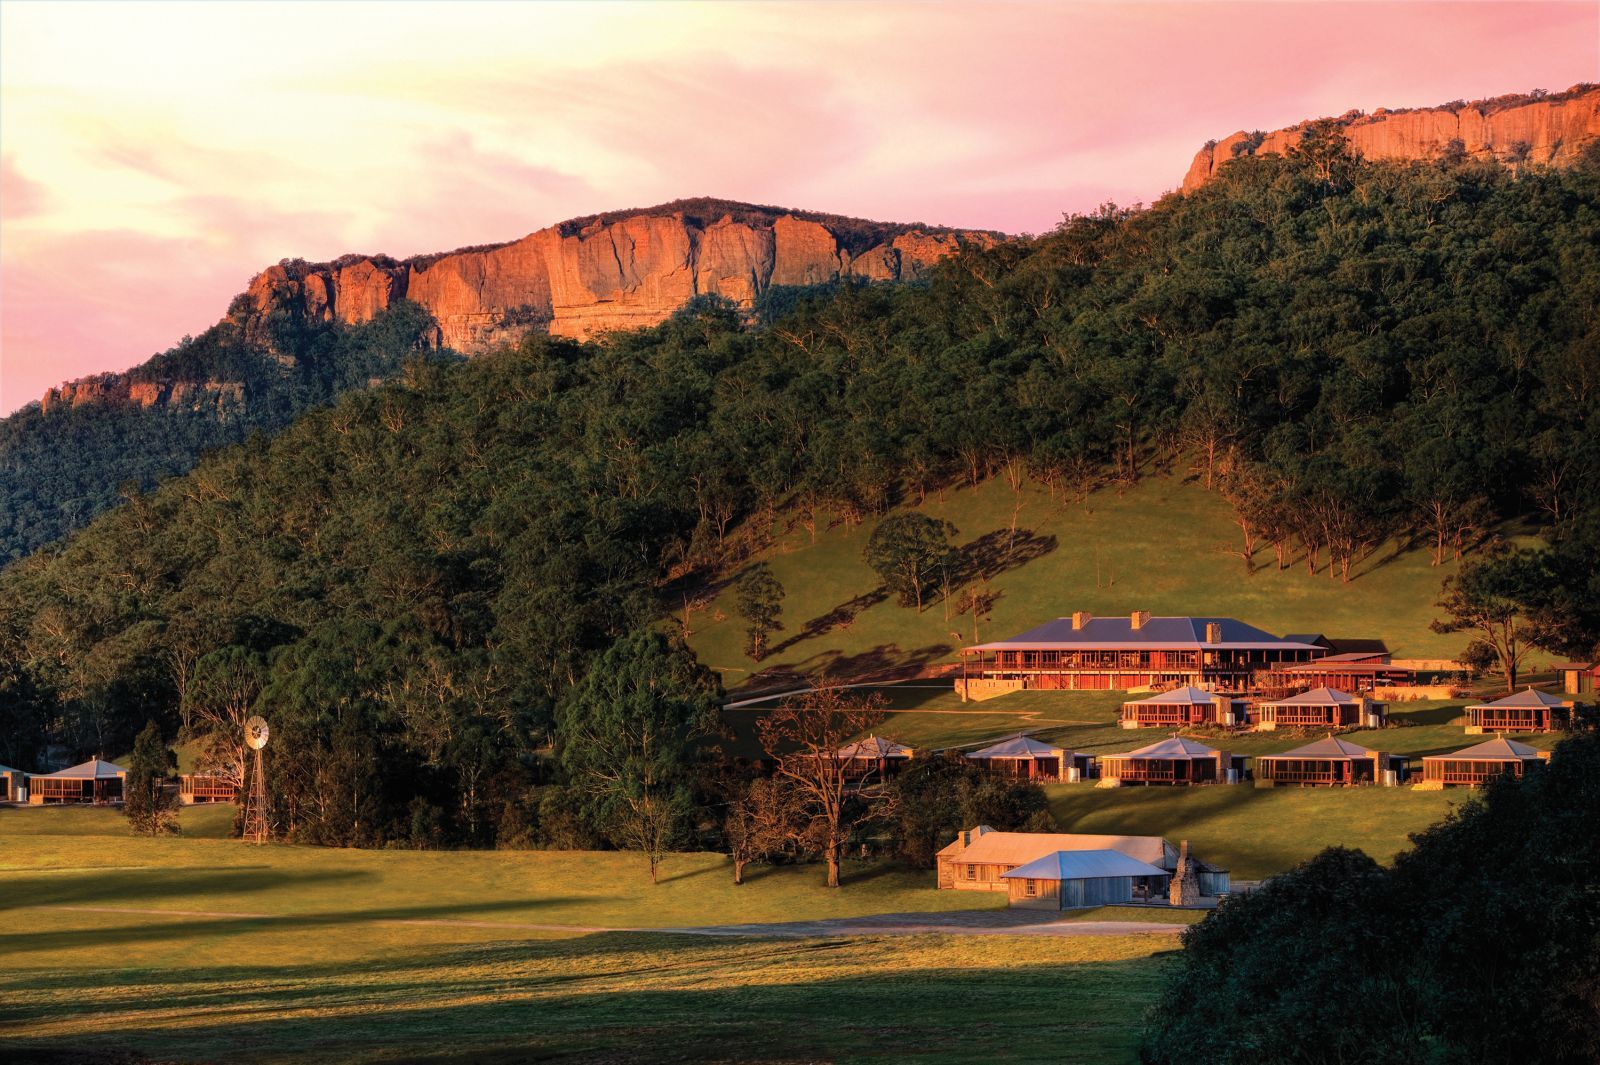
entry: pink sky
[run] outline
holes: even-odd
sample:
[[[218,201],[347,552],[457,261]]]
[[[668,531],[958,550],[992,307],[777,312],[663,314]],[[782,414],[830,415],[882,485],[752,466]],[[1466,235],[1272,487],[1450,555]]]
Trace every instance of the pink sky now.
[[[891,220],[1035,232],[1106,200],[1147,202],[1176,186],[1199,145],[1239,129],[1271,129],[1356,108],[1421,106],[1600,79],[1600,3],[1576,3],[614,4],[0,4],[0,413],[16,409],[65,379],[132,366],[213,323],[257,270],[284,257],[327,259],[349,251],[406,255],[515,238],[568,217],[701,194]]]

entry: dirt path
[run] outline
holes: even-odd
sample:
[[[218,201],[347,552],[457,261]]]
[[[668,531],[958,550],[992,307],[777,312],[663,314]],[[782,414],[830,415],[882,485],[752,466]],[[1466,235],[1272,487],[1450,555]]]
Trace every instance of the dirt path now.
[[[653,933],[719,937],[802,938],[853,938],[902,935],[1015,935],[1072,937],[1141,934],[1176,934],[1188,926],[1175,923],[1065,920],[1056,912],[1002,910],[888,914],[791,922],[738,924],[707,926],[619,927],[438,918],[372,918],[370,922],[382,924],[481,928],[585,934],[612,932]],[[308,915],[68,905],[39,905],[20,908],[128,915],[245,920],[292,920]]]

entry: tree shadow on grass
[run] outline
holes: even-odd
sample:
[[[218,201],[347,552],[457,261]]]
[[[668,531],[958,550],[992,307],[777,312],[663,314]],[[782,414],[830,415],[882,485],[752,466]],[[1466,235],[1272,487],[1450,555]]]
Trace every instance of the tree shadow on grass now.
[[[881,586],[857,596],[808,621],[799,631],[769,649],[768,656],[776,655],[803,641],[822,637],[840,628],[848,628],[862,612],[885,601],[888,597],[887,590]]]
[[[1008,571],[1023,566],[1056,550],[1059,542],[1054,535],[1041,536],[1028,529],[1020,528],[1013,533],[1010,529],[998,529],[985,534],[956,549],[957,564],[953,582],[958,587],[979,580],[990,580]]]
[[[1461,724],[1464,719],[1464,704],[1455,704],[1412,711],[1396,710],[1390,705],[1393,718],[1405,720],[1416,726]]]
[[[340,928],[363,923],[388,922],[456,922],[488,914],[531,910],[591,899],[553,897],[314,913],[209,918],[189,916],[174,920],[85,929],[0,932],[0,954],[16,951],[59,951],[90,947],[169,940],[180,942],[201,933],[210,938],[264,930],[298,932]],[[507,936],[523,935],[530,930],[506,923]],[[110,913],[103,917],[160,917],[154,913],[134,915]],[[44,910],[50,905],[40,902]]]
[[[240,867],[204,867],[120,869],[99,871],[86,869],[73,876],[58,875],[7,877],[5,894],[0,897],[0,910],[41,904],[80,905],[99,903],[134,906],[145,900],[184,897],[200,898],[249,894],[290,886],[299,886],[368,879],[372,874],[358,871],[323,871],[286,872],[259,865]],[[218,900],[215,905],[227,907],[226,900]]]
[[[665,938],[604,934],[566,941],[559,957],[528,967],[529,948],[505,952],[449,951],[399,961],[411,979],[390,984],[359,968],[244,966],[208,972],[210,995],[191,1004],[162,1002],[160,979],[146,984],[148,1000],[122,995],[104,1007],[120,1018],[149,1007],[182,1010],[182,1024],[130,1025],[47,1040],[10,1040],[11,1061],[70,1048],[76,1056],[59,1060],[119,1061],[106,1053],[136,1050],[164,1059],[248,1061],[263,1056],[328,1061],[402,1061],[440,1065],[471,1062],[594,1061],[633,1063],[833,1060],[901,1057],[909,1046],[957,1046],[971,1040],[974,1015],[993,1031],[1028,1031],[1030,1040],[1058,1061],[1103,1061],[1130,1057],[1143,1010],[1159,987],[1165,965],[1145,958],[1013,965],[996,981],[978,980],[968,965],[895,968],[869,964],[857,947],[832,940],[669,943]],[[62,1003],[48,1021],[59,1022],[69,1010],[96,1024],[94,1002]],[[607,966],[606,956],[620,953],[658,959],[646,965]],[[754,983],[737,978],[741,968],[755,965],[778,978]],[[275,986],[274,1000],[263,1010],[255,991],[264,981]],[[492,981],[474,978],[496,964]]]

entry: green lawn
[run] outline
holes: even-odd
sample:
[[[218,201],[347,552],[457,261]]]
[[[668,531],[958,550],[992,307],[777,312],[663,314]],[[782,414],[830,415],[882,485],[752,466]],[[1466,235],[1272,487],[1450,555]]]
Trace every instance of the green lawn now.
[[[1381,636],[1402,657],[1451,657],[1460,652],[1466,639],[1430,632],[1441,580],[1454,566],[1433,567],[1425,550],[1396,553],[1393,544],[1381,548],[1359,566],[1351,584],[1308,574],[1303,561],[1278,572],[1267,549],[1257,554],[1258,569],[1250,575],[1233,551],[1241,540],[1226,503],[1189,480],[1154,476],[1129,489],[1098,491],[1084,504],[1061,506],[1042,493],[1025,488],[1017,540],[1004,552],[1015,497],[1003,481],[947,492],[943,501],[930,497],[921,510],[954,523],[961,546],[991,537],[994,574],[987,585],[997,596],[992,616],[977,634],[984,640],[1004,637],[1075,610],[1117,615],[1144,608],[1158,614],[1231,615],[1276,633],[1320,631],[1334,636]],[[758,666],[743,653],[743,624],[735,613],[731,588],[694,616],[692,642],[702,661],[721,671],[731,691],[747,683],[756,669],[859,674],[870,670],[947,661],[959,644],[973,642],[971,619],[946,616],[945,606],[935,601],[921,613],[875,596],[878,582],[861,557],[873,523],[853,528],[819,529],[815,544],[802,528],[785,531],[766,559],[786,589],[784,629],[774,640],[775,653]]]
[[[1467,800],[1469,791],[1418,792],[1408,788],[1316,789],[1285,788],[1259,789],[1246,785],[1187,788],[1096,788],[1091,784],[1047,785],[1051,812],[1063,831],[1167,836],[1175,842],[1189,838],[1201,859],[1229,868],[1236,879],[1253,880],[1282,871],[1334,844],[1359,848],[1383,863],[1408,846],[1407,836],[1441,819],[1452,805]]]
[[[719,855],[673,855],[661,886],[650,886],[642,860],[630,854],[432,853],[250,846],[222,838],[227,809],[187,810],[181,839],[134,839],[110,810],[0,810],[0,958],[0,1060],[117,1061],[133,1051],[167,1062],[595,1061],[987,1061],[994,1050],[975,1030],[1006,1039],[1017,1061],[1131,1061],[1141,1015],[1156,991],[1170,935],[1084,938],[932,936],[801,940],[709,939],[641,931],[585,931],[524,925],[592,925],[602,929],[801,919],[894,911],[998,906],[998,898],[931,890],[932,875],[851,863],[843,891],[825,890],[818,867],[764,870],[736,889]],[[1107,909],[1084,917],[1138,921],[1154,911]]]

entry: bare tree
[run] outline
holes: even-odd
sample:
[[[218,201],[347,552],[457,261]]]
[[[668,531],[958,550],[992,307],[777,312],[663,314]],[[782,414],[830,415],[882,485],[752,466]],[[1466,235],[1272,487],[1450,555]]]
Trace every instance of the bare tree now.
[[[872,818],[876,812],[862,801],[848,773],[849,762],[841,756],[841,749],[883,720],[881,695],[861,696],[824,680],[812,692],[784,700],[773,712],[759,722],[758,731],[763,748],[776,763],[776,778],[786,784],[805,841],[821,853],[827,865],[827,887],[838,888],[842,849],[857,824]]]
[[[802,805],[792,793],[793,784],[780,778],[765,778],[747,781],[735,788],[729,799],[723,823],[723,831],[734,867],[734,884],[744,883],[744,870],[749,863],[767,859],[790,848],[802,835],[806,826],[801,815]]]

